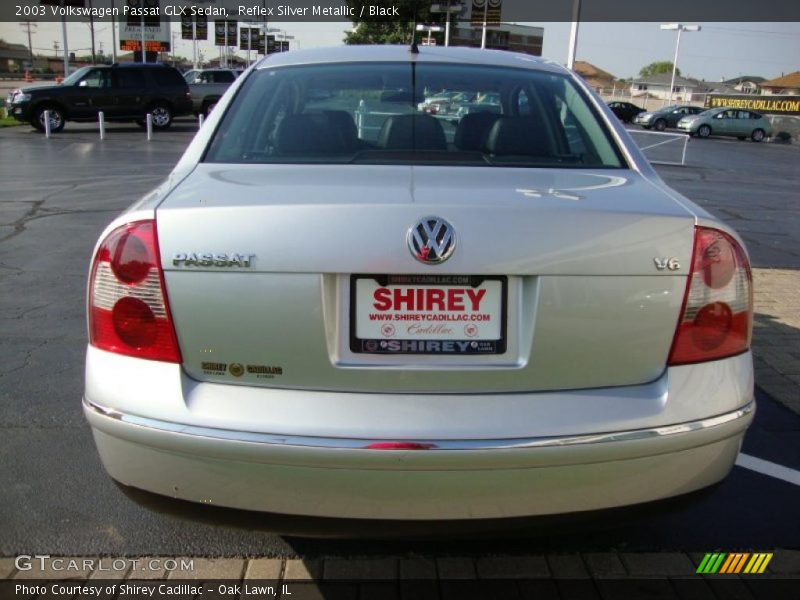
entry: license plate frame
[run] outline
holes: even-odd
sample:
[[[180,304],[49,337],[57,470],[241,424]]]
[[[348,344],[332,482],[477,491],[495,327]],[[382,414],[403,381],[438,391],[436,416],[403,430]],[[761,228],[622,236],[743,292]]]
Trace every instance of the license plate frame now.
[[[350,280],[349,315],[349,346],[352,353],[362,355],[408,355],[413,356],[424,355],[447,356],[492,356],[505,354],[508,346],[508,277],[503,275],[454,275],[430,274],[393,275],[351,274]],[[487,282],[500,282],[499,317],[499,337],[491,339],[471,339],[465,334],[457,339],[432,339],[416,340],[412,338],[391,336],[391,339],[373,337],[365,338],[357,336],[358,300],[358,282],[362,279],[372,280],[382,287],[409,285],[446,288],[458,286],[462,287],[480,288]],[[471,321],[456,321],[459,325],[464,323],[468,325]]]

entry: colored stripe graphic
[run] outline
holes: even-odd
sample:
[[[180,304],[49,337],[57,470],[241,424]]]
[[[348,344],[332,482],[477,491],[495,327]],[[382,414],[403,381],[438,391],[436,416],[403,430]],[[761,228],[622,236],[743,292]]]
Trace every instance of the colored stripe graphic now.
[[[706,569],[711,559],[712,554],[706,553],[703,559],[697,569],[695,573],[706,573]]]
[[[706,553],[696,571],[699,574],[738,574],[742,573],[749,574],[761,574],[765,572],[767,566],[773,557],[773,553]]]
[[[750,556],[749,553],[741,553],[735,555],[736,557],[732,564],[727,572],[728,573],[736,574],[740,573],[742,569],[747,558]]]
[[[716,572],[726,555],[725,553],[707,553],[696,572],[703,574],[712,574]]]
[[[727,557],[719,571],[721,573],[728,573],[731,566],[735,561],[738,557],[738,554],[728,554]]]
[[[760,574],[765,572],[767,566],[773,557],[773,553],[755,553],[745,569],[744,568],[744,573]]]

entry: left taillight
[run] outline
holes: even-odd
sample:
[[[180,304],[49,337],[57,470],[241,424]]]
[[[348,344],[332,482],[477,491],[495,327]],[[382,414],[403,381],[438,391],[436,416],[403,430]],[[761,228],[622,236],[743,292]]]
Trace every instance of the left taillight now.
[[[154,220],[131,222],[114,230],[103,240],[95,256],[91,270],[88,301],[89,341],[93,346],[114,353],[152,360],[177,363],[183,362],[172,322],[159,256],[156,225]]]

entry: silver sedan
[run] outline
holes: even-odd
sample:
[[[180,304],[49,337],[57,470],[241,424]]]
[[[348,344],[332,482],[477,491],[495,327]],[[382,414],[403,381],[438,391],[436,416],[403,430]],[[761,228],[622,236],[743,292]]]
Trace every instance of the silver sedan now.
[[[677,129],[702,138],[706,138],[712,135],[736,137],[741,140],[749,138],[755,142],[760,142],[772,135],[772,127],[770,121],[762,115],[753,111],[728,108],[713,108],[694,116],[688,116],[681,119],[677,125]]]
[[[268,56],[235,81],[165,182],[110,224],[97,243],[88,284],[89,339],[83,406],[105,469],[122,484],[193,502],[290,514],[393,519],[470,519],[565,513],[634,504],[686,493],[718,482],[730,472],[753,414],[752,281],[746,250],[736,232],[661,182],[610,110],[578,76],[549,61],[513,53],[456,48],[373,46],[300,51]],[[498,94],[499,112],[471,112],[454,124],[418,110],[426,89]]]

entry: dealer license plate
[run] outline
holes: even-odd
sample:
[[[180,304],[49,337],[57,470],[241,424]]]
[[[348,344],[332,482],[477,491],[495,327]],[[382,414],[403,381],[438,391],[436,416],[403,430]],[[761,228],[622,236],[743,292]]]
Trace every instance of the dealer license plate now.
[[[350,350],[357,353],[390,354],[424,354],[447,355],[470,354],[502,354],[506,349],[507,277],[501,276],[424,275],[351,275]]]

